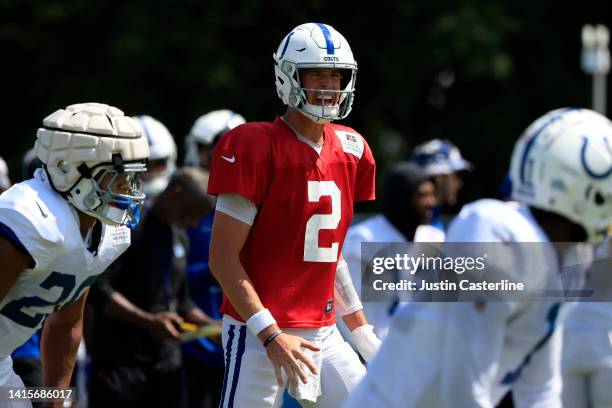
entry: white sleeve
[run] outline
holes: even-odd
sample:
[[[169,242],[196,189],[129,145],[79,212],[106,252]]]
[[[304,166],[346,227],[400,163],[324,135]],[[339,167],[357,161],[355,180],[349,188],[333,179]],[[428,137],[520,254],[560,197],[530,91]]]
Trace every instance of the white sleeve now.
[[[363,309],[359,296],[353,284],[348,266],[346,260],[342,260],[338,262],[335,275],[334,288],[334,299],[336,306],[337,313],[342,317],[357,311]]]
[[[249,225],[252,225],[257,214],[258,210],[254,203],[247,199],[237,194],[220,194],[217,200],[215,210],[221,212],[222,212],[240,221]]]

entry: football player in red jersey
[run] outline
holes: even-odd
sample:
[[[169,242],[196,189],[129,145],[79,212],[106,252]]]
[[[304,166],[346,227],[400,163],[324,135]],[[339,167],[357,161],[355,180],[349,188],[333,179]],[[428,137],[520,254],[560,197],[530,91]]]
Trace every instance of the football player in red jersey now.
[[[214,150],[208,192],[218,196],[210,250],[210,267],[226,293],[221,310],[224,315],[223,337],[226,365],[221,407],[279,406],[285,385],[302,404],[337,407],[366,372],[357,355],[342,338],[335,325],[336,307],[351,331],[357,348],[366,361],[375,353],[380,343],[366,319],[341,252],[346,232],[352,218],[354,201],[375,199],[375,163],[369,146],[361,135],[349,127],[329,123],[347,117],[352,107],[357,66],[346,39],[329,25],[309,23],[296,27],[282,41],[274,57],[277,93],[287,107],[286,113],[272,122],[251,122],[237,127],[225,135]]]

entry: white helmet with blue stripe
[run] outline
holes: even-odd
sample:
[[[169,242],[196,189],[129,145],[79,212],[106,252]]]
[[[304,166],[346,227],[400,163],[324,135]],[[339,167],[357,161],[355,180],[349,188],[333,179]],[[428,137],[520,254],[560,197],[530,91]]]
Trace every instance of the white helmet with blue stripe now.
[[[307,23],[298,26],[285,36],[273,57],[275,65],[276,88],[278,95],[284,104],[294,108],[318,123],[325,123],[347,117],[351,110],[354,97],[357,65],[347,40],[337,31],[329,25],[318,23]],[[300,72],[301,68],[334,68],[345,70],[342,81],[340,90],[306,89],[300,84]],[[307,103],[306,90],[335,97],[339,95],[338,104],[333,106],[315,105]]]
[[[612,123],[605,117],[591,110],[574,108],[564,108],[549,112],[530,125],[517,142],[513,152],[511,164],[512,198],[526,203],[533,207],[552,212],[560,215],[584,228],[591,243],[601,242],[605,238],[612,215]]]

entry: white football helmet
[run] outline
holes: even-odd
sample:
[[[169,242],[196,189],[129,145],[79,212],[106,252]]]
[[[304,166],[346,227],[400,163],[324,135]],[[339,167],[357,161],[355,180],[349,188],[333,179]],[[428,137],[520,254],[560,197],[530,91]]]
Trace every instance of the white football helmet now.
[[[414,148],[411,154],[409,161],[421,166],[427,174],[432,176],[449,174],[466,170],[468,171],[472,169],[472,164],[463,158],[459,149],[449,140],[434,139],[421,144]]]
[[[601,242],[605,237],[612,214],[612,123],[605,117],[591,110],[574,108],[565,108],[552,111],[538,119],[528,127],[516,144],[513,152],[511,164],[512,198],[527,203],[531,206],[558,214],[583,227],[591,243]]]
[[[0,157],[0,193],[10,188],[11,184],[9,177],[9,173],[8,168],[6,163],[2,157]]]
[[[346,118],[351,111],[354,95],[357,69],[357,65],[349,45],[345,38],[331,26],[319,23],[306,23],[298,26],[285,36],[273,56],[275,67],[276,87],[278,95],[285,105],[291,106],[318,123],[325,123]],[[302,87],[300,80],[300,72],[301,68],[338,68],[344,71],[340,90],[307,89]],[[334,106],[313,105],[308,103],[305,91],[313,91],[324,97],[334,97],[340,93],[339,103]]]
[[[37,156],[42,162],[52,187],[61,194],[78,209],[110,225],[122,224],[133,227],[138,223],[145,196],[142,190],[142,175],[146,169],[146,160],[149,153],[147,141],[131,118],[125,116],[121,110],[104,104],[94,103],[69,105],[66,109],[61,109],[43,119],[43,127],[39,128],[34,148]]]
[[[225,133],[241,124],[245,123],[245,119],[239,114],[227,109],[212,111],[199,117],[195,122],[190,132],[185,139],[186,146],[185,165],[194,166],[201,166],[200,157],[198,153],[198,144],[203,146],[211,150],[218,141]]]
[[[149,151],[149,170],[144,175],[144,192],[148,198],[152,198],[162,192],[167,186],[171,176],[176,168],[177,148],[173,137],[164,124],[150,116],[144,115],[132,117],[137,125],[139,130],[146,139],[148,143]],[[165,166],[165,170],[152,173],[152,162],[164,162]]]

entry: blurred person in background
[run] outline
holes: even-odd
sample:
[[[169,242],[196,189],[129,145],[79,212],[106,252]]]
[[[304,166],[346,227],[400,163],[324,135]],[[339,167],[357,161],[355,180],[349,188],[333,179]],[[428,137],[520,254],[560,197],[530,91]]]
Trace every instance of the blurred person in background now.
[[[562,332],[556,328],[563,325],[562,299],[546,297],[549,287],[557,290],[561,278],[560,253],[552,242],[587,242],[596,246],[605,239],[612,212],[612,152],[608,141],[612,139],[612,123],[606,117],[586,109],[566,108],[549,112],[530,125],[516,143],[511,159],[512,202],[484,199],[466,205],[449,227],[443,249],[447,254],[453,243],[471,242],[462,251],[480,251],[479,243],[501,243],[502,256],[488,256],[485,278],[490,282],[504,277],[520,282],[544,281],[530,300],[521,301],[506,298],[482,302],[412,303],[397,311],[385,342],[368,368],[368,374],[358,386],[345,407],[494,407],[510,389],[516,408],[540,406],[561,408],[562,404],[561,356]],[[465,273],[463,279],[469,279],[472,273]],[[409,356],[408,361],[397,356]],[[509,246],[520,242],[529,244]]]
[[[164,124],[151,116],[145,115],[132,117],[148,142],[150,154],[147,164],[147,170],[144,176],[144,184],[143,188],[149,203],[166,188],[171,176],[176,169],[177,155],[177,149],[176,144],[172,135]]]
[[[21,181],[27,180],[33,177],[36,169],[42,167],[43,165],[39,158],[36,155],[34,148],[30,149],[23,155],[21,163]]]
[[[458,197],[460,192],[464,185],[464,178],[467,172],[472,170],[472,164],[463,158],[458,148],[448,140],[435,139],[419,145],[412,151],[409,161],[421,166],[427,174],[431,176],[436,186],[438,206],[434,211],[432,226],[444,231],[450,220],[451,216],[449,212],[454,210],[458,203]]]
[[[579,408],[597,407],[612,407],[612,300],[595,302],[589,302],[586,297],[584,301],[576,302],[570,311],[564,326],[563,339],[562,373],[563,377],[563,406]],[[590,253],[590,248],[573,248],[573,259],[569,261],[576,267],[587,267],[587,281],[591,287],[608,287],[608,293],[612,292],[612,278],[609,274],[612,270],[612,241],[609,236],[612,231],[611,224],[606,241],[595,249],[595,254]]]
[[[189,408],[217,407],[220,403],[224,369],[223,349],[219,339],[203,338],[183,344],[184,362],[187,381],[188,403]],[[190,294],[196,305],[215,320],[220,321],[221,315],[219,310],[223,299],[221,287],[211,273],[208,262],[209,258],[209,247],[213,220],[215,212],[213,208],[199,222],[197,227],[187,229],[190,245],[187,261],[187,274]],[[197,119],[186,139],[186,152],[185,163],[208,170],[213,149],[217,143],[226,132],[246,122],[241,115],[228,109],[210,111]]]
[[[9,177],[9,173],[7,165],[5,161],[1,156],[0,159],[0,194],[5,191],[9,189],[11,185],[11,182]]]
[[[200,325],[212,323],[211,319],[192,303],[188,295],[185,272],[188,243],[184,229],[196,224],[212,207],[213,201],[206,193],[207,173],[200,169],[192,167],[175,170],[166,188],[152,199],[150,206],[134,235],[132,247],[115,262],[92,288],[90,302],[94,309],[91,355],[92,371],[89,394],[89,407],[144,406],[184,407],[186,402],[180,345],[181,325],[184,321]]]
[[[413,163],[405,162],[398,162],[391,166],[383,178],[382,193],[382,213],[360,222],[349,228],[343,249],[343,255],[349,267],[352,279],[357,290],[361,287],[361,273],[362,269],[361,244],[365,242],[392,243],[403,243],[415,241],[416,232],[420,225],[430,224],[433,214],[433,209],[436,205],[436,190],[430,176],[419,166]],[[378,337],[384,340],[390,325],[391,319],[398,305],[398,301],[390,302],[363,302],[364,311],[370,323],[374,326],[374,330]],[[343,324],[339,322],[338,325],[341,329],[346,339],[350,339]],[[438,233],[437,241],[444,241],[444,234],[436,229]],[[426,242],[434,242],[431,238]]]
[[[44,386],[67,388],[71,379],[82,332],[83,310],[89,287],[98,277],[130,244],[129,226],[135,226],[144,201],[140,178],[146,167],[148,145],[130,118],[117,108],[97,103],[81,103],[58,110],[44,119],[42,127],[38,129],[35,150],[44,167],[36,171],[33,178],[15,185],[0,196],[0,320],[0,386],[23,387],[21,379],[13,372],[10,354],[42,328],[41,349]],[[0,400],[0,406],[30,406],[27,402],[13,404]],[[55,402],[51,406],[63,406],[63,402]]]
[[[210,168],[212,150],[224,134],[228,131],[246,122],[244,117],[239,114],[228,109],[222,109],[209,112],[199,117],[193,125],[190,132],[185,139],[186,150],[184,164],[190,166],[199,166],[206,170]]]

